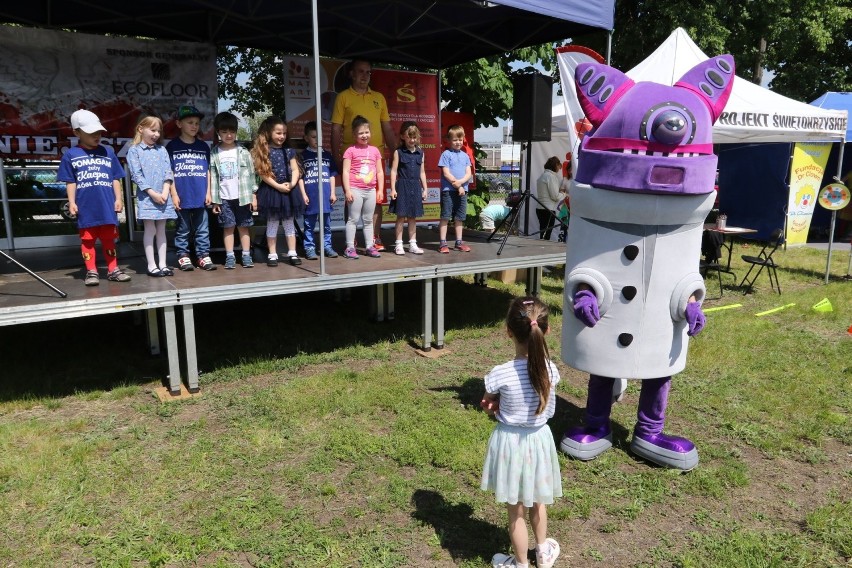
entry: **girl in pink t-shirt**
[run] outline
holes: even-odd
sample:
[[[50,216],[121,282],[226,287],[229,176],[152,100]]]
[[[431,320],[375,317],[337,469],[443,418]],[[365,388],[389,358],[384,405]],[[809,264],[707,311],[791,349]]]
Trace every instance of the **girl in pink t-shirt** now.
[[[355,247],[355,237],[358,219],[362,219],[364,242],[370,244],[366,249],[366,256],[377,258],[381,256],[373,244],[374,238],[373,215],[377,200],[382,201],[384,188],[384,172],[381,153],[376,147],[369,145],[371,137],[370,122],[360,114],[353,119],[352,130],[355,143],[345,151],[343,156],[342,181],[346,200],[349,206],[349,213],[346,223],[346,248],[343,256],[348,259],[359,259]]]

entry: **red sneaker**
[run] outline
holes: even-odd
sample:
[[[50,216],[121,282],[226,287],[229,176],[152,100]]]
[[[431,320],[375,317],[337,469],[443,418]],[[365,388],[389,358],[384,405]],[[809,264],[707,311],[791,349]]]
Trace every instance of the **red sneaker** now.
[[[445,244],[444,244],[440,246],[438,252],[444,254],[449,254],[449,247]]]
[[[456,242],[454,249],[458,251],[465,252],[471,252],[471,248],[467,245],[462,242]]]

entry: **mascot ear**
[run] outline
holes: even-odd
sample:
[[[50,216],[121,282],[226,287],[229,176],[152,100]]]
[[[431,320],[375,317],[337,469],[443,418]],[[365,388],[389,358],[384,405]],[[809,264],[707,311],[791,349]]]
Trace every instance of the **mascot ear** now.
[[[594,127],[598,127],[607,115],[612,107],[635,83],[622,72],[606,65],[597,63],[582,63],[575,69],[575,85],[580,104],[587,118]]]
[[[698,95],[709,108],[714,124],[722,112],[729,98],[732,88],[735,75],[735,66],[733,56],[725,54],[707,60],[698,64],[682,76],[674,86],[687,89]]]

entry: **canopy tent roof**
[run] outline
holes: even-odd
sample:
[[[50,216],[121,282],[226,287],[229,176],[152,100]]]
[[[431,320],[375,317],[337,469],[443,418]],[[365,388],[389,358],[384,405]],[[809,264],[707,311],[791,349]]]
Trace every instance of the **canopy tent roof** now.
[[[825,93],[809,104],[821,108],[839,110],[845,110],[849,113],[852,113],[852,93],[848,92],[832,92],[830,91]],[[852,141],[852,122],[847,121],[846,138],[846,142]]]
[[[723,115],[714,126],[713,143],[756,142],[841,141],[846,134],[848,116],[846,111],[820,109],[805,103],[788,98],[735,76],[731,95]],[[654,52],[626,74],[635,81],[650,81],[671,85],[696,64],[708,58],[682,28],[677,28]]]
[[[596,31],[613,29],[615,0],[317,0],[320,55],[344,59],[363,58],[377,62],[408,65],[413,67],[441,69],[480,57],[507,52],[516,48],[574,37]],[[148,0],[144,2],[104,3],[87,0],[43,0],[36,2],[3,2],[0,6],[0,22],[101,34],[105,33],[260,48],[287,53],[313,54],[312,15],[313,0]]]

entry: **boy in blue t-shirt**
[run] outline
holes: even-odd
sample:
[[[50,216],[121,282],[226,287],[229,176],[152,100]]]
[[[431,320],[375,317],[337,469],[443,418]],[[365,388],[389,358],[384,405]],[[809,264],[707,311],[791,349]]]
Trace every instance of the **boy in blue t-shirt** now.
[[[467,213],[467,201],[466,197],[468,185],[472,178],[472,165],[469,156],[463,149],[465,135],[463,127],[459,125],[453,125],[448,128],[447,137],[450,147],[441,154],[438,165],[441,170],[441,216],[439,224],[440,247],[438,252],[449,254],[449,248],[446,240],[449,221],[454,219],[455,239],[455,250],[466,252],[471,252],[471,248],[462,241],[463,226]]]
[[[178,110],[176,123],[181,134],[166,145],[171,160],[174,179],[172,198],[178,214],[175,236],[175,246],[177,250],[179,268],[183,271],[192,271],[194,267],[189,255],[190,251],[190,239],[194,234],[194,247],[198,266],[205,270],[215,270],[216,266],[209,256],[210,246],[208,214],[206,209],[212,203],[209,179],[210,150],[208,145],[197,137],[203,115],[197,108],[191,105],[182,105]]]
[[[337,198],[333,190],[335,183],[335,178],[338,174],[332,161],[330,152],[323,151],[322,158],[322,178],[323,194],[320,198],[319,186],[317,125],[315,121],[309,121],[304,128],[304,139],[307,144],[301,155],[304,174],[298,181],[303,194],[307,196],[307,201],[304,213],[304,221],[305,227],[304,236],[305,258],[309,260],[317,260],[316,246],[314,242],[314,231],[319,217],[320,207],[322,203],[324,233],[324,255],[329,258],[336,258],[339,254],[332,248],[331,220],[331,209]]]
[[[66,182],[66,187],[70,214],[77,216],[77,226],[81,241],[81,249],[86,269],[84,283],[87,287],[100,284],[95,257],[95,243],[99,238],[108,268],[108,281],[126,282],[132,279],[118,267],[115,241],[118,236],[118,212],[123,210],[121,180],[126,175],[112,147],[101,145],[101,132],[106,131],[95,114],[86,110],[77,110],[70,117],[71,127],[79,140],[78,145],[70,149],[62,156],[56,180]]]

